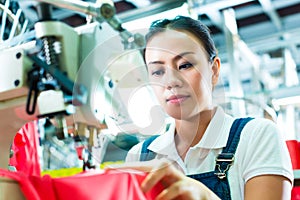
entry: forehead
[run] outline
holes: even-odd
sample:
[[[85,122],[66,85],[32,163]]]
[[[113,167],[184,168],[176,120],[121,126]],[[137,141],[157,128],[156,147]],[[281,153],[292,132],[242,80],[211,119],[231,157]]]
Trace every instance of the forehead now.
[[[163,32],[161,32],[154,35],[148,42],[146,48],[146,56],[150,54],[157,53],[166,53],[168,52],[172,54],[176,54],[177,55],[182,53],[183,52],[195,52],[204,53],[205,51],[203,46],[201,42],[192,34],[188,32],[179,31],[173,30],[166,30]]]

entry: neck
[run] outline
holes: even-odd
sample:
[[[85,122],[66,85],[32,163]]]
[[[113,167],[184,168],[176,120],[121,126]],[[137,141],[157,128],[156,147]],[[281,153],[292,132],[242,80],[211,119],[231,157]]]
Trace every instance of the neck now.
[[[177,145],[181,146],[185,146],[185,148],[188,148],[193,146],[197,144],[202,138],[208,126],[216,111],[216,107],[212,109],[203,111],[196,116],[193,116],[193,117],[186,120],[176,120],[176,133],[175,137],[176,147]]]

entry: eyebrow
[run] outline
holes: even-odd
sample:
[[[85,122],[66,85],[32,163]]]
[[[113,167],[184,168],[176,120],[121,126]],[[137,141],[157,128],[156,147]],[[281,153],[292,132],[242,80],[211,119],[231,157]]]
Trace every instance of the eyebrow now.
[[[181,53],[175,56],[174,60],[178,60],[182,58],[184,56],[190,54],[196,54],[193,52],[185,52]],[[150,62],[146,65],[157,64],[164,64],[164,62],[162,61],[152,61]]]

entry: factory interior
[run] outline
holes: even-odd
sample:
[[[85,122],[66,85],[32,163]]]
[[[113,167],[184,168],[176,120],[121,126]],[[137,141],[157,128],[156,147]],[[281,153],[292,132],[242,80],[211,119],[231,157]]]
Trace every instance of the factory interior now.
[[[143,46],[143,35],[154,20],[165,18],[173,18],[179,15],[187,16],[200,21],[209,28],[221,61],[219,80],[213,91],[214,102],[222,107],[226,113],[234,117],[244,117],[265,118],[274,122],[283,135],[290,153],[294,176],[292,200],[300,199],[300,152],[300,0],[73,0],[0,0],[0,149],[0,168],[12,171],[18,171],[11,163],[23,159],[23,165],[34,165],[34,169],[22,168],[31,175],[49,175],[54,178],[70,177],[83,171],[100,170],[110,163],[123,163],[128,151],[135,145],[153,135],[163,133],[172,121],[160,108],[147,83],[146,68],[139,51]],[[18,181],[5,177],[1,171],[0,182],[0,199],[24,199],[24,191]],[[14,152],[12,143],[23,146],[17,150],[20,156],[12,160]],[[153,199],[149,196],[145,199]]]

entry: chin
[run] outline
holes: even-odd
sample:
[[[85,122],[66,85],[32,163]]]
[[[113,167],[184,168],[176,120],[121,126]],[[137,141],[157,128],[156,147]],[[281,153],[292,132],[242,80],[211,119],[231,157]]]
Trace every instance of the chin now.
[[[172,111],[174,112],[167,112],[169,116],[177,120],[187,120],[193,117],[194,116],[190,113],[192,112],[182,112],[180,111],[176,112]]]

